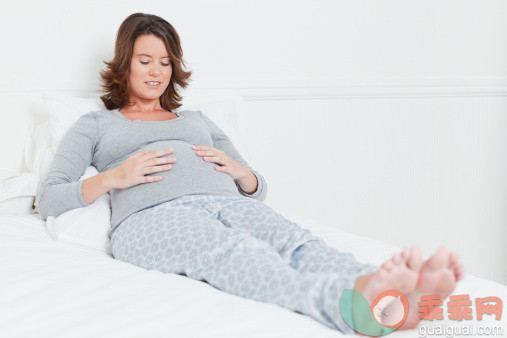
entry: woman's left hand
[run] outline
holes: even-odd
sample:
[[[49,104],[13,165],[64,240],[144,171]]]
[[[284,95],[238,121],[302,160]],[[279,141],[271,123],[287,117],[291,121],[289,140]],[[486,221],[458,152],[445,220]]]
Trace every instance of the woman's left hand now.
[[[219,149],[210,146],[202,145],[196,145],[191,148],[196,151],[196,156],[202,156],[204,161],[220,164],[222,166],[216,166],[215,170],[227,173],[234,179],[236,180],[243,177],[248,175],[250,171],[246,168],[240,163],[234,160],[230,157],[223,151]]]

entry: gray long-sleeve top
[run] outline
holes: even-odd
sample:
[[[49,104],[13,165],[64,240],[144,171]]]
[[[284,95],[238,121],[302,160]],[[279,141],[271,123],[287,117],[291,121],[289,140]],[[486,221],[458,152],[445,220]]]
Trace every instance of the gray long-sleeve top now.
[[[83,199],[81,177],[88,166],[93,165],[99,173],[119,166],[131,155],[146,149],[157,150],[172,148],[174,153],[161,157],[175,157],[176,161],[170,170],[153,173],[146,176],[162,176],[162,180],[140,184],[124,189],[110,189],[111,205],[111,228],[108,234],[110,238],[118,225],[130,215],[145,208],[186,195],[197,194],[207,194],[237,196],[242,195],[263,201],[267,193],[267,184],[262,175],[252,169],[242,157],[224,132],[201,111],[180,111],[175,119],[164,121],[131,121],[116,109],[95,111],[82,115],[66,133],[61,140],[45,181],[41,184],[38,192],[40,217],[45,221],[49,215],[55,217],[69,210],[90,205]],[[207,145],[220,149],[254,173],[258,182],[257,190],[250,195],[242,191],[236,180],[226,173],[213,169],[220,164],[205,161],[192,149],[192,145]]]

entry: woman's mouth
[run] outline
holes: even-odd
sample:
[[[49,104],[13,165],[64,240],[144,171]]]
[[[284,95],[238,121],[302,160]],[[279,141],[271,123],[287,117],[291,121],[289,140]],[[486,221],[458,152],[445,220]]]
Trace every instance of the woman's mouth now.
[[[157,82],[155,81],[153,82],[144,82],[151,88],[159,88],[161,84],[161,82]]]

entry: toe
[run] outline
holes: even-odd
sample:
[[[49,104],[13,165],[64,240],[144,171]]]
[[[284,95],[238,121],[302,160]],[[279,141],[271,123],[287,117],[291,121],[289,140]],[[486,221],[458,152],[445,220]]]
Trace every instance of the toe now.
[[[453,252],[450,253],[449,265],[449,269],[451,269],[454,273],[457,281],[462,279],[464,278],[465,270],[460,258],[457,253],[453,251]]]
[[[421,267],[423,263],[423,260],[422,253],[419,247],[412,247],[410,251],[411,253],[408,263],[409,268],[413,270],[420,270]]]
[[[452,266],[459,262],[459,257],[455,251],[451,251],[449,255],[449,266]]]
[[[392,261],[394,264],[395,265],[400,265],[402,261],[402,257],[400,253],[398,253],[393,256]]]
[[[392,260],[387,260],[382,266],[383,269],[389,272],[389,270],[390,272],[393,266],[393,264]]]
[[[434,270],[443,268],[448,267],[449,261],[449,253],[447,249],[443,246],[437,250],[437,252],[426,261],[425,266],[429,268]]]
[[[456,280],[458,281],[463,279],[465,275],[465,269],[463,265],[459,264],[460,265],[455,266],[455,270],[454,271],[456,276]]]
[[[465,271],[464,269],[460,269],[456,271],[456,280],[457,282],[461,280],[465,277]]]
[[[402,251],[401,256],[404,261],[408,261],[410,259],[411,255],[411,248],[406,248]]]
[[[464,278],[466,274],[466,272],[463,266],[459,271],[459,279],[457,280],[461,280],[464,279]]]

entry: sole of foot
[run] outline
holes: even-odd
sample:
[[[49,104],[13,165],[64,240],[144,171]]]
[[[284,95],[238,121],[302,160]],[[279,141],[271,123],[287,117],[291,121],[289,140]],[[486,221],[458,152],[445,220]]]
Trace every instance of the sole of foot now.
[[[409,305],[409,312],[405,321],[399,329],[412,329],[416,328],[420,321],[419,315],[418,302],[421,301],[421,296],[426,295],[436,294],[440,295],[442,301],[448,297],[456,287],[456,283],[464,278],[465,274],[465,270],[459,257],[455,252],[450,252],[444,247],[440,247],[435,254],[423,263],[419,273],[419,278],[416,286],[414,290],[406,294]]]

